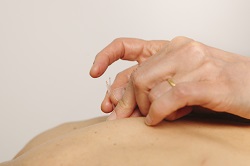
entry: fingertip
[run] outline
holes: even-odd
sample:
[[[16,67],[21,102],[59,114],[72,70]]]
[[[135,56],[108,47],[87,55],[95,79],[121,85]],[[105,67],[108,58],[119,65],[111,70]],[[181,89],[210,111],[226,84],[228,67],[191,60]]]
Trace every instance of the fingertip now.
[[[165,117],[165,112],[160,111],[158,111],[163,109],[159,108],[159,105],[154,102],[155,103],[152,103],[147,115],[145,119],[145,121],[146,125],[150,126],[154,126],[160,123]]]
[[[104,100],[101,105],[101,110],[105,113],[109,113],[113,110],[113,106],[112,103],[106,100]]]
[[[144,121],[147,126],[152,126],[152,117],[151,119],[150,115],[147,115]]]
[[[100,71],[99,66],[93,65],[91,69],[89,74],[90,74],[91,77],[95,78],[100,76],[101,75]]]

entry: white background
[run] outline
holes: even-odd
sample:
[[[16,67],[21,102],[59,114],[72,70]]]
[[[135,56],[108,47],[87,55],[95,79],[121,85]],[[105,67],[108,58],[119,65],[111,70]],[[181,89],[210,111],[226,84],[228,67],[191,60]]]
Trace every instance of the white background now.
[[[133,37],[147,39],[170,39],[176,36],[183,35],[222,49],[244,55],[250,55],[250,1],[246,0],[171,0],[128,0],[124,1],[110,0],[0,0],[0,162],[11,159],[32,137],[41,132],[56,125],[69,121],[82,120],[102,115],[100,108],[100,103],[106,90],[105,81],[110,77],[114,78],[116,73],[132,63],[120,62],[111,67],[104,76],[99,79],[93,79],[89,77],[88,73],[95,55],[116,37]]]

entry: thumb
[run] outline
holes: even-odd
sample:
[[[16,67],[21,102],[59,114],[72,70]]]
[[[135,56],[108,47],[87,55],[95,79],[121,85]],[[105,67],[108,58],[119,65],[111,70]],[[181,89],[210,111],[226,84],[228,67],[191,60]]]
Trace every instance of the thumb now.
[[[114,110],[108,118],[107,120],[112,120],[117,119],[126,118],[131,116],[136,107],[136,102],[134,93],[134,89],[131,81],[130,80],[127,86],[123,96],[122,96],[121,100],[119,100],[117,105]]]

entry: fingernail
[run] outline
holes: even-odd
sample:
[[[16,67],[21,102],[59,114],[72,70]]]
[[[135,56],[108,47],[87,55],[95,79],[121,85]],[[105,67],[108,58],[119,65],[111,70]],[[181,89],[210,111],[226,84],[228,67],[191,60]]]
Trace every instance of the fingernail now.
[[[152,122],[152,120],[150,116],[148,114],[145,119],[145,124],[149,126],[151,126]]]
[[[108,120],[115,120],[116,118],[116,112],[114,110],[109,116],[107,119]]]

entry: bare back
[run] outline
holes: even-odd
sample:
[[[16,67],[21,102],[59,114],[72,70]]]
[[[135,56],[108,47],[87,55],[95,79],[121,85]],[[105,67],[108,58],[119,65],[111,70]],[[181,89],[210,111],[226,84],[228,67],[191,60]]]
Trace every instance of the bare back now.
[[[234,122],[223,120],[215,120],[211,118],[205,118],[190,117],[172,122],[163,122],[159,125],[155,127],[148,127],[143,122],[143,118],[131,118],[113,121],[93,120],[96,123],[84,123],[80,122],[73,125],[82,124],[73,130],[71,123],[61,126],[50,131],[40,143],[37,143],[29,148],[12,161],[6,164],[7,166],[14,165],[23,165],[27,166],[42,165],[50,166],[69,165],[79,166],[84,165],[96,166],[129,165],[193,165],[250,165],[250,127],[248,123]],[[57,132],[57,134],[50,136],[52,132]]]

